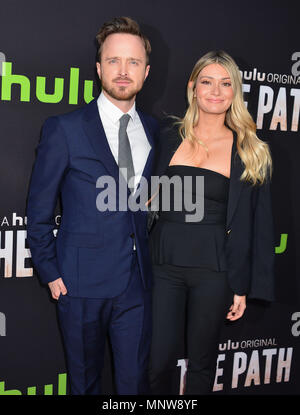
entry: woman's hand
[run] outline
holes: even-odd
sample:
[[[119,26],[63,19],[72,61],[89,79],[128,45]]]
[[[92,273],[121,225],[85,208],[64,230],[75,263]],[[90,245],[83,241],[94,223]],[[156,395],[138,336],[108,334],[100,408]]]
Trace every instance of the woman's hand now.
[[[240,296],[235,294],[233,300],[233,304],[232,304],[226,317],[228,319],[231,321],[237,320],[238,319],[243,316],[244,312],[246,308],[246,296]]]

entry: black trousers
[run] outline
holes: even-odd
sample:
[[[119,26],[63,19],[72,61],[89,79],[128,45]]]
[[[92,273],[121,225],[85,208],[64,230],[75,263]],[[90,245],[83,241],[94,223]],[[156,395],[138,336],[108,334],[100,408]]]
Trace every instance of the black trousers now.
[[[153,292],[153,327],[150,366],[150,386],[153,394],[179,394],[179,383],[176,392],[172,383],[176,369],[178,359],[188,358],[188,364],[186,378],[185,394],[207,394],[211,392],[213,387],[218,349],[219,335],[233,298],[233,294],[228,284],[226,272],[216,272],[202,268],[181,267],[163,264],[153,266],[154,287]],[[184,355],[182,355],[182,345],[185,345]]]

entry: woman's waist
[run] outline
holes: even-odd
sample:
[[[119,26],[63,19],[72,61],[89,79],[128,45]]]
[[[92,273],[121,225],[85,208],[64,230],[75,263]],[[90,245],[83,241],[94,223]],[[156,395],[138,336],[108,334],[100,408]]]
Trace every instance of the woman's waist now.
[[[226,210],[224,211],[206,212],[204,211],[202,215],[199,216],[192,212],[184,211],[159,211],[159,220],[191,225],[224,225],[225,227],[226,221]]]
[[[174,203],[177,201],[171,199],[168,203],[160,203],[159,210],[159,215],[162,219],[171,221],[176,222],[185,223],[202,224],[206,223],[219,224],[226,223],[227,209],[227,203],[205,198],[201,201],[197,203],[187,203],[183,200],[179,201],[182,203]]]

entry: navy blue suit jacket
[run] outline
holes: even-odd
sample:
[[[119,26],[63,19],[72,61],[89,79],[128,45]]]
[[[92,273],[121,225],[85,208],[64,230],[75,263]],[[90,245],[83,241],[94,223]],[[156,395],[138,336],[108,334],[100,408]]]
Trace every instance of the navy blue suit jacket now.
[[[101,189],[96,188],[97,179],[104,175],[113,177],[118,187],[119,179],[119,169],[112,154],[100,119],[96,99],[86,106],[70,113],[47,119],[44,125],[30,184],[27,207],[27,237],[33,260],[41,281],[45,284],[62,276],[70,296],[104,298],[111,298],[119,294],[126,288],[130,276],[133,242],[131,235],[135,233],[138,260],[145,290],[151,287],[151,265],[148,247],[147,216],[146,211],[112,211],[100,212],[96,206],[96,199]],[[142,123],[151,147],[143,174],[146,179],[150,178],[153,160],[156,133],[158,125],[154,119],[138,111]],[[54,216],[55,208],[60,195],[62,203],[62,216],[60,226],[56,238],[53,233],[55,227]]]

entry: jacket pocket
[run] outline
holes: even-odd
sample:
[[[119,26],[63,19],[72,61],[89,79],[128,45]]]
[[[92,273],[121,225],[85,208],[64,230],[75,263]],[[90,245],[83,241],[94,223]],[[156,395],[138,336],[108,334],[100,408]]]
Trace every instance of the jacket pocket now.
[[[66,245],[78,247],[95,248],[99,248],[103,247],[103,237],[101,233],[95,234],[83,233],[79,233],[66,231],[62,229],[58,229],[57,238],[61,243]]]

